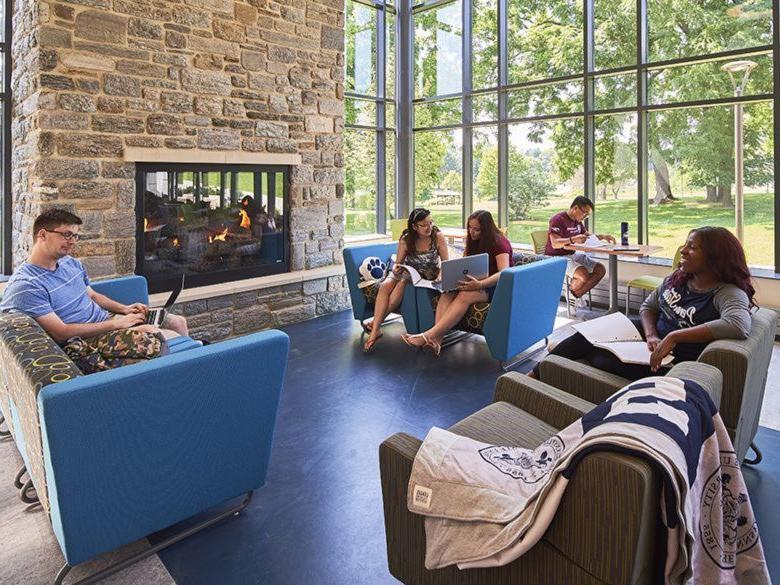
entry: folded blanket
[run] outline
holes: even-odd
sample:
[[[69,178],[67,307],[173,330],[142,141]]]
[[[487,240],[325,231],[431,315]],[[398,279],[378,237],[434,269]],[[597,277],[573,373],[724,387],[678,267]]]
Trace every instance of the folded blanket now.
[[[666,583],[679,584],[692,582],[712,585],[733,583],[770,584],[758,531],[738,461],[724,425],[708,394],[695,382],[665,377],[652,377],[632,383],[533,450],[485,444],[433,427],[415,458],[408,488],[408,510],[426,516],[426,568],[433,569],[456,564],[462,569],[506,565],[526,552],[542,537],[553,517],[577,464],[586,454],[595,450],[617,450],[643,457],[655,464],[666,477],[661,513],[667,527],[668,549],[665,571]]]

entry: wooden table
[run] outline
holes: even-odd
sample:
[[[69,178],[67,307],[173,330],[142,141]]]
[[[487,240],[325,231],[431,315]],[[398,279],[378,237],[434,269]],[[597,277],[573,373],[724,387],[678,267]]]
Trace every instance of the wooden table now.
[[[467,237],[467,230],[463,228],[442,227],[438,228],[447,241],[451,245],[456,243],[456,241],[464,244]]]
[[[571,244],[564,247],[564,249],[579,252],[602,254],[608,255],[609,277],[610,281],[609,296],[609,306],[608,313],[612,313],[618,311],[618,256],[626,256],[641,257],[648,256],[663,249],[661,246],[642,245],[638,246],[639,250],[626,250],[614,249],[621,247],[612,244],[608,244],[604,246],[596,247],[587,246],[582,244]]]

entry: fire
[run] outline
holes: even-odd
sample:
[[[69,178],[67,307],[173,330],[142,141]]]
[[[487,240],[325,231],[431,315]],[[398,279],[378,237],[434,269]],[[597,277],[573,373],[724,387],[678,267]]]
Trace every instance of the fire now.
[[[172,245],[175,247],[179,247],[179,241],[178,237],[173,237],[172,241]]]
[[[148,219],[146,218],[144,218],[144,231],[148,231]]]
[[[247,212],[240,208],[239,212],[241,217],[240,227],[246,229],[250,229],[251,225],[251,221],[247,213]]]
[[[228,228],[223,228],[225,229],[221,232],[215,235],[211,236],[209,236],[209,243],[213,242],[214,241],[225,241],[228,232]]]

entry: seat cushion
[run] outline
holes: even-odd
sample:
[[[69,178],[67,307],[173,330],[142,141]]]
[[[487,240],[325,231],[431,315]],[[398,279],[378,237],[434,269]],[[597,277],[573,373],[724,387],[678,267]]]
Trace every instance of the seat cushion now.
[[[663,278],[649,275],[644,275],[627,282],[627,286],[633,288],[638,288],[648,290],[654,290],[663,284]]]
[[[202,342],[194,340],[187,336],[178,336],[167,341],[170,355],[198,347],[202,347]]]
[[[555,434],[559,430],[507,402],[497,402],[491,404],[453,425],[449,430],[454,433],[488,444],[528,448],[534,448]]]
[[[490,306],[490,302],[481,302],[470,305],[466,313],[457,325],[453,329],[481,335],[483,334],[483,327],[489,313]],[[434,312],[436,311],[440,295],[436,294],[431,300]]]

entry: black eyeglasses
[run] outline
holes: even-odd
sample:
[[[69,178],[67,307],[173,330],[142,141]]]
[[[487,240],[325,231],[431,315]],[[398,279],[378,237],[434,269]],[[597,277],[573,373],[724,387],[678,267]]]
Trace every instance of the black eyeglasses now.
[[[70,231],[62,232],[55,230],[51,230],[44,228],[45,231],[58,234],[63,237],[67,241],[78,241],[80,237],[79,233],[75,233]]]

